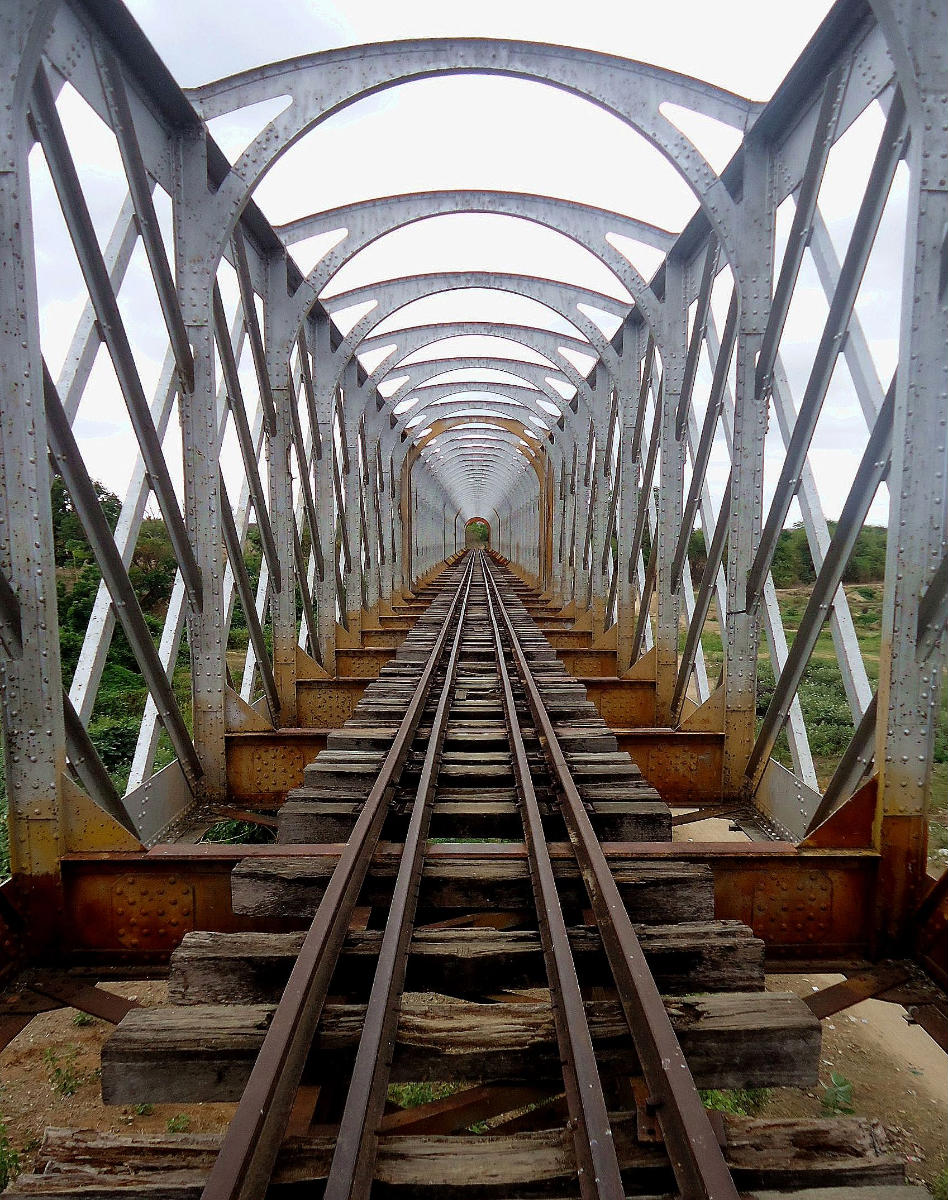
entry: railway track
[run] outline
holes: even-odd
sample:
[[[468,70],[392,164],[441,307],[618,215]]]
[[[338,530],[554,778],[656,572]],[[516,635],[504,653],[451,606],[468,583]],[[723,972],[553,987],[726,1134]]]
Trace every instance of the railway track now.
[[[694,865],[636,860],[634,842],[671,840],[671,816],[547,644],[520,599],[527,592],[500,563],[479,552],[465,555],[444,573],[435,598],[343,728],[335,732],[279,813],[278,847],[246,858],[232,875],[233,908],[261,922],[282,922],[280,932],[187,935],[171,962],[168,1008],[130,1012],[103,1048],[102,1094],[111,1103],[240,1101],[224,1141],[198,1136],[137,1139],[52,1130],[39,1152],[43,1171],[19,1177],[11,1195],[233,1200],[287,1193],[346,1200],[372,1194],[485,1197],[670,1195],[724,1199],[828,1187],[837,1199],[919,1195],[901,1186],[902,1164],[881,1147],[879,1132],[864,1121],[757,1121],[708,1113],[697,1088],[811,1086],[819,1074],[820,1024],[797,997],[763,991],[763,946],[742,923],[714,920],[710,872]],[[427,1104],[400,1106],[392,1084],[438,1084]]]

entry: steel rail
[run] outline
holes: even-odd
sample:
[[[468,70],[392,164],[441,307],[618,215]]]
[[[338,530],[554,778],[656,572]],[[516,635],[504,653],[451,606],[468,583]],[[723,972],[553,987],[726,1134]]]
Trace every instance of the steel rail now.
[[[442,655],[472,561],[458,586],[399,727],[326,888],[266,1034],[238,1106],[202,1194],[202,1200],[264,1200],[295,1097],[354,908],[374,854],[395,787],[409,753]]]
[[[474,572],[474,556],[466,569],[456,629],[411,810],[410,817],[351,1078],[322,1200],[347,1200],[369,1196],[378,1146],[378,1129],[384,1112],[398,1020],[400,996],[403,990],[435,790],[451,705]]]
[[[738,1193],[626,909],[573,777],[541,694],[508,613],[501,607],[514,661],[561,798],[561,809],[617,988],[649,1094],[648,1106],[655,1111],[682,1200],[738,1200]],[[487,567],[490,583],[500,595],[491,567]]]
[[[607,1197],[622,1200],[625,1193],[578,977],[559,897],[506,662],[498,609],[512,642],[515,636],[496,586],[485,565],[484,580],[504,710],[523,824],[541,939],[550,988],[555,1028],[562,1063],[564,1081],[576,1158],[580,1193],[583,1198]]]

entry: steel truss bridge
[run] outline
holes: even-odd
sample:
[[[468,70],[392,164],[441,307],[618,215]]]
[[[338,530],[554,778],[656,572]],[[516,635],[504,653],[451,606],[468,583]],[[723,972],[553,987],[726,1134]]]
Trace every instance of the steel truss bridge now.
[[[0,936],[11,959],[160,960],[190,928],[232,928],[227,873],[242,851],[194,844],[220,813],[267,811],[279,802],[395,651],[414,597],[464,545],[469,521],[487,523],[493,548],[557,616],[549,640],[666,802],[699,815],[736,814],[746,840],[687,843],[682,855],[713,868],[718,915],[745,919],[776,959],[854,963],[891,955],[914,958],[945,983],[946,883],[926,874],[927,822],[948,610],[946,426],[948,419],[948,14],[943,0],[839,0],[767,104],[640,62],[559,46],[476,39],[407,41],[327,51],[271,64],[183,92],[118,0],[13,0],[0,6],[0,680],[12,875],[0,890]],[[467,74],[508,77],[567,92],[603,109],[643,137],[691,188],[697,208],[680,231],[614,212],[547,195],[477,189],[376,195],[273,228],[254,199],[268,172],[297,141],[361,98],[420,79]],[[384,235],[429,218],[473,212],[532,221],[583,248],[614,276],[610,293],[562,280],[475,270],[405,276],[338,291],[336,273]],[[61,678],[50,485],[60,475],[103,577],[69,688]],[[126,792],[117,790],[87,731],[114,636],[120,625],[149,691]],[[798,694],[820,634],[829,628],[855,733],[835,773],[821,790]],[[61,368],[51,369],[35,268],[51,232],[33,194],[41,183],[54,197],[86,295]],[[868,673],[841,578],[872,503],[889,506],[879,678]],[[103,371],[126,408],[138,451],[116,525],[106,521],[84,453],[83,418],[95,412]],[[812,443],[831,386],[841,386],[863,420],[858,467],[838,519],[828,522]],[[68,117],[77,95],[102,123],[128,187],[113,229],[103,236]],[[128,570],[146,512],[161,512],[178,570],[160,637],[147,624]],[[879,132],[865,177],[854,181],[846,237],[835,239],[821,210],[822,182],[842,138],[869,114]],[[796,501],[817,577],[792,638],[784,627],[770,568]],[[476,318],[417,324],[399,315],[417,301],[455,291],[525,298],[550,316],[534,325]],[[895,211],[904,270],[887,281],[892,336],[884,353],[859,320],[867,263]],[[231,161],[213,138],[208,123],[282,97],[283,106]],[[165,359],[153,382],[125,299],[146,271]],[[788,313],[818,279],[807,370],[796,384],[782,354]],[[679,115],[713,119],[741,138],[722,171],[714,169]],[[239,688],[227,662],[228,637],[238,603],[250,634]],[[292,256],[297,242],[339,234],[306,275]],[[762,636],[776,680],[759,720],[756,681]],[[185,702],[169,680],[186,637],[192,692]],[[635,243],[661,255],[657,271],[640,271],[619,247]],[[255,528],[263,556],[258,582],[249,577],[244,551]],[[693,576],[687,548],[700,528],[708,561]],[[719,631],[723,662],[707,664],[700,634]],[[944,1012],[923,1003],[917,1019],[943,1029]],[[454,347],[475,336],[485,348],[473,356]],[[785,733],[790,766],[772,757]]]

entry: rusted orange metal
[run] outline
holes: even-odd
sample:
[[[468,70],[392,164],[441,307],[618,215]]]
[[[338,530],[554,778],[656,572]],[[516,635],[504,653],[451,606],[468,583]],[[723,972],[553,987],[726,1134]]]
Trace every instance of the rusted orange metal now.
[[[647,680],[631,680],[613,677],[586,677],[578,680],[586,687],[588,698],[595,706],[606,723],[613,728],[653,727],[655,723],[655,683]]]
[[[665,802],[671,805],[705,804],[722,799],[723,734],[716,732],[636,728],[616,728],[619,748],[629,753],[651,785],[657,789]]]
[[[608,677],[615,678],[617,673],[617,654],[615,650],[583,648],[581,649],[565,649],[557,650],[557,654],[570,674],[577,677]]]
[[[925,970],[944,988],[948,989],[948,870],[944,870],[938,881],[933,881],[915,911],[911,925],[914,932],[914,946],[916,957]]]
[[[335,655],[337,672],[340,677],[377,677],[382,666],[395,656],[395,647],[388,638],[389,644],[382,646],[362,646],[355,648],[338,648]]]
[[[924,863],[927,844],[927,822],[917,814],[903,815],[886,814],[882,817],[877,844],[880,852],[880,864],[877,889],[873,900],[878,934],[875,949],[877,955],[896,955],[911,944],[914,932],[912,918],[929,885],[920,863]]]
[[[233,805],[252,807],[273,808],[281,803],[290,789],[301,786],[304,769],[326,745],[328,728],[283,728],[278,730],[229,733],[226,738],[226,755],[228,798]]]
[[[868,781],[844,804],[804,839],[803,846],[810,848],[860,848],[873,846],[873,829],[877,805],[877,782],[874,777]]]
[[[371,678],[350,676],[324,680],[299,680],[297,686],[297,697],[298,719],[301,726],[314,729],[339,728],[350,718]]]
[[[409,622],[403,621],[399,627],[389,623],[376,629],[368,628],[362,628],[361,637],[362,646],[378,649],[386,649],[397,648],[404,639],[411,626]]]
[[[203,844],[160,846],[146,853],[70,855],[62,861],[67,917],[61,932],[62,953],[71,961],[161,963],[189,930],[286,929],[280,922],[258,922],[233,914],[230,896],[230,872],[241,859],[252,856],[338,855],[340,846],[226,846]],[[872,913],[878,856],[872,853],[804,853],[788,843],[606,843],[607,856],[706,863],[713,872],[717,917],[745,920],[768,945],[768,952],[777,959],[813,961],[864,960],[873,942]],[[471,859],[524,858],[522,844],[501,844],[441,844],[429,848],[432,860],[464,857]],[[550,848],[553,859],[570,854],[567,845],[553,844]]]

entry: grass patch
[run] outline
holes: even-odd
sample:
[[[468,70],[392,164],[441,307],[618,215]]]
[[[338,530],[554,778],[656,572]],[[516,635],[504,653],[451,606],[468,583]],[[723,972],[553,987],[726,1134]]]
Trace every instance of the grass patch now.
[[[49,1083],[58,1094],[64,1098],[75,1095],[81,1086],[91,1078],[81,1074],[77,1067],[78,1046],[71,1045],[59,1052],[48,1046],[43,1052],[43,1060],[47,1068]]]
[[[455,1094],[462,1089],[462,1085],[444,1082],[409,1082],[398,1084],[389,1084],[387,1095],[389,1101],[404,1109],[417,1107]]]
[[[205,843],[228,844],[269,844],[275,841],[276,832],[273,828],[252,822],[233,820],[221,820],[210,827],[200,840]]]
[[[757,1115],[770,1098],[771,1088],[752,1088],[750,1089],[720,1089],[700,1090],[699,1094],[706,1108],[734,1115],[749,1116]]]

